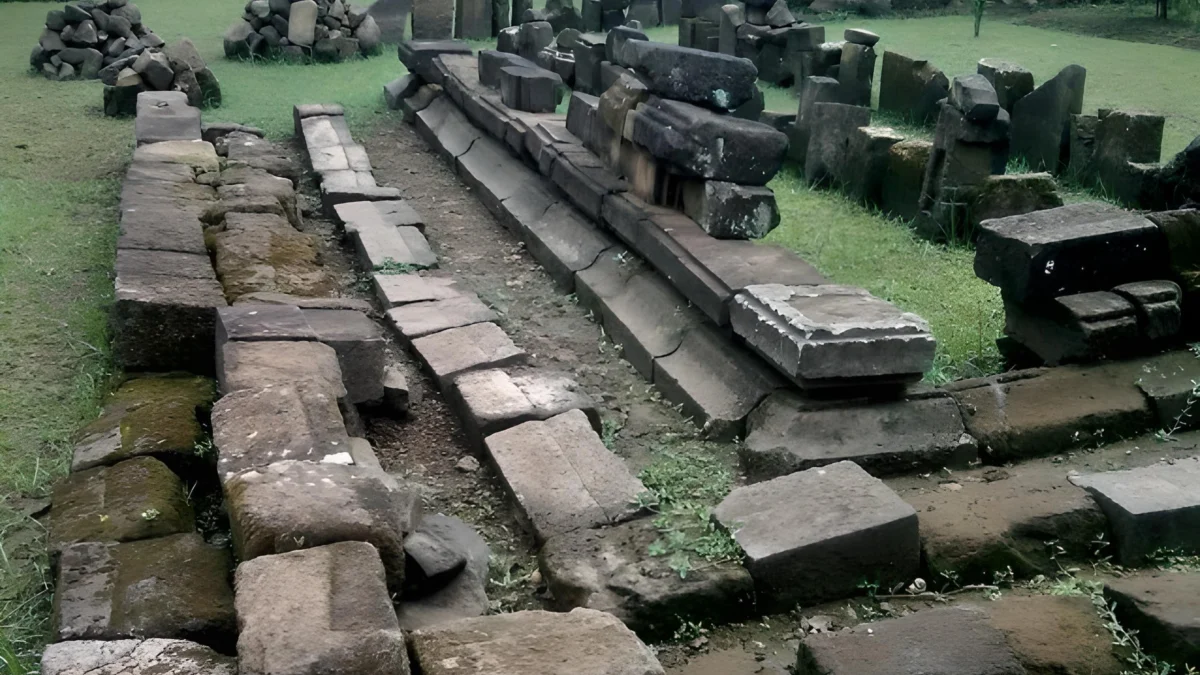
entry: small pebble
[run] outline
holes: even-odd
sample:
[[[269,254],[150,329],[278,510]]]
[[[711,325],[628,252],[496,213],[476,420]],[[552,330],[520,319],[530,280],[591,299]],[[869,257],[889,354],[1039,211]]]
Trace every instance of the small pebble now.
[[[480,465],[477,459],[471,456],[465,456],[460,459],[456,465],[456,469],[465,473],[472,473],[476,472],[480,469]]]

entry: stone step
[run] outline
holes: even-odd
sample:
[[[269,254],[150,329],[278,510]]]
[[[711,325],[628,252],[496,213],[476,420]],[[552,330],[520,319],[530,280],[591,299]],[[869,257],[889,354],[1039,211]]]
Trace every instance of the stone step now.
[[[520,365],[527,361],[527,354],[513,343],[500,327],[493,323],[486,322],[440,332],[413,340],[412,348],[436,381],[443,392],[447,392],[455,377],[469,371]]]
[[[414,668],[425,675],[523,675],[561,673],[580,675],[662,675],[664,671],[651,650],[615,617],[607,613],[589,609],[576,609],[566,614],[533,610],[469,619],[415,631],[409,636]],[[586,645],[586,649],[563,649],[564,645]]]
[[[423,217],[405,200],[392,200],[390,201],[360,202],[349,202],[336,205],[334,209],[338,221],[347,233],[369,226],[414,227],[423,232],[425,227]]]
[[[1200,594],[1200,575],[1195,572],[1171,572],[1159,571],[1141,573],[1107,581],[1104,588],[1105,598],[1114,605],[1117,617],[1126,629],[1136,630],[1138,639],[1143,648],[1163,661],[1181,667],[1200,663],[1200,628],[1196,617],[1200,614],[1197,605]]]
[[[254,675],[285,672],[300,675],[315,675],[329,671],[407,675],[409,670],[404,637],[398,624],[386,586],[384,568],[374,547],[365,542],[341,542],[295,552],[260,557],[239,565],[236,572],[236,608],[241,631],[237,643],[239,674]],[[287,617],[287,624],[281,624],[280,617]]]
[[[450,329],[462,327],[478,323],[498,320],[499,316],[473,293],[462,293],[450,298],[405,304],[388,310],[387,316],[393,327],[402,339],[409,343],[415,339]]]
[[[221,369],[218,373],[218,387],[222,394],[268,386],[283,386],[303,382],[311,383],[323,389],[342,402],[347,395],[336,353],[329,345],[308,341],[228,341],[222,348]]]
[[[420,276],[416,274],[386,274],[374,273],[372,279],[376,296],[386,309],[402,306],[413,303],[427,302],[450,299],[461,295],[455,279],[450,277]]]
[[[630,472],[621,459],[607,449],[583,412],[575,410],[542,421],[530,421],[487,437],[484,443],[487,453],[507,490],[514,499],[531,532],[541,542],[555,535],[577,529],[617,523],[634,517],[639,511],[636,501],[646,488]]]
[[[544,420],[572,410],[583,410],[596,433],[601,433],[601,422],[595,401],[581,389],[579,384],[565,373],[538,369],[497,369],[464,373],[456,378],[448,397],[473,446],[481,448],[485,437],[525,422]]]
[[[208,545],[199,534],[191,532],[152,539],[114,544],[94,542],[74,544],[63,549],[59,564],[52,624],[54,640],[105,640],[161,638],[190,640],[230,654],[237,632],[233,593],[228,581],[231,560],[228,550]]]
[[[237,675],[237,662],[235,658],[222,655],[205,646],[190,641],[152,638],[146,640],[80,641],[61,642],[47,646],[41,659],[41,674],[46,675],[76,675],[89,672],[107,672],[134,675],[149,675],[155,672],[168,672],[174,675]]]
[[[920,544],[917,513],[888,487],[852,462],[845,461],[734,489],[712,512],[719,524],[730,532],[746,554],[745,564],[754,579],[761,611],[772,611],[850,596],[859,592],[861,579],[872,579],[885,588],[911,580],[919,570]]]

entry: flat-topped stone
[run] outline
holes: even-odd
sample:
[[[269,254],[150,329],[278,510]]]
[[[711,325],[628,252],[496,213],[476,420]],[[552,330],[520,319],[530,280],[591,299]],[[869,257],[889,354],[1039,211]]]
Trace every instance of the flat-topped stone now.
[[[426,81],[435,84],[441,84],[440,79],[435,75],[434,60],[444,54],[455,54],[470,55],[474,53],[470,44],[464,41],[431,39],[412,39],[401,42],[398,49],[399,59],[409,71],[415,73]]]
[[[61,642],[47,646],[41,659],[41,674],[46,675],[83,675],[106,673],[125,675],[152,675],[165,672],[174,675],[237,675],[237,662],[235,658],[220,654],[205,646],[183,640],[152,638],[146,640],[80,641]]]
[[[134,134],[137,145],[142,145],[168,141],[178,141],[189,142],[202,140],[200,109],[188,105],[186,95],[181,92],[159,92],[143,92],[138,95]]]
[[[1044,302],[1024,304],[1005,299],[1005,333],[1051,366],[1067,362],[1084,362],[1124,356],[1136,349],[1140,336],[1137,310],[1133,304],[1118,294],[1105,291],[1095,291],[1061,296]]]
[[[443,391],[447,391],[455,376],[468,371],[509,366],[524,363],[528,355],[515,345],[496,323],[485,322],[450,330],[413,340],[412,346],[417,355],[434,377]]]
[[[1001,288],[1007,298],[1019,302],[1085,292],[1106,290],[1127,282],[1152,279],[1160,274],[1162,255],[1161,235],[1155,225],[1142,216],[1102,202],[1090,202],[986,221],[980,225],[975,258],[975,272],[981,279]]]
[[[406,632],[486,614],[489,608],[487,592],[490,551],[485,540],[470,526],[458,519],[440,514],[424,515],[417,530],[405,539],[405,551],[410,563],[406,572],[406,589],[397,608],[400,625]]]
[[[570,672],[574,675],[662,675],[664,671],[649,648],[615,617],[607,613],[589,609],[576,609],[566,614],[533,610],[463,620],[416,631],[409,636],[414,665],[425,675],[559,675]],[[587,648],[564,649],[564,644]]]
[[[855,594],[863,577],[879,581],[883,587],[911,579],[919,569],[920,545],[916,512],[890,489],[852,462],[844,461],[735,489],[712,512],[717,521],[730,532],[746,554],[745,564],[755,581],[760,607],[788,608],[799,602],[810,604]],[[802,501],[796,495],[807,495]]]
[[[55,640],[109,640],[133,638],[167,638],[191,640],[230,653],[236,634],[233,594],[228,582],[231,560],[227,550],[208,545],[198,533],[190,533],[117,544],[92,542],[75,544],[64,548],[60,558],[52,622]]]
[[[621,522],[637,514],[636,499],[646,488],[630,473],[623,460],[607,449],[583,412],[574,410],[542,421],[530,421],[485,438],[485,447],[506,488],[513,497],[532,532],[539,541],[571,530]]]
[[[451,299],[460,295],[456,279],[449,277],[420,276],[416,274],[388,274],[374,273],[372,279],[376,296],[386,309],[419,302],[426,302]]]
[[[385,225],[395,227],[415,227],[424,231],[424,220],[406,200],[386,200],[384,201],[348,202],[335,205],[334,210],[337,218],[347,233],[351,233],[365,225]]]
[[[186,141],[174,140],[148,144],[136,148],[133,155],[133,162],[157,162],[187,166],[200,173],[217,172],[220,168],[220,162],[217,153],[213,144],[196,140]]]
[[[405,304],[388,310],[387,317],[399,335],[404,339],[409,341],[446,330],[484,322],[495,321],[499,318],[495,311],[486,305],[473,293],[461,293],[449,298]]]
[[[723,54],[658,42],[636,39],[624,41],[621,49],[620,63],[644,76],[645,82],[652,92],[664,98],[698,104],[722,111],[735,110],[754,97],[757,70],[749,60]]]
[[[241,630],[238,639],[239,673],[246,675],[285,673],[312,675],[329,672],[377,673],[381,675],[409,675],[409,667],[404,638],[397,621],[385,581],[384,568],[374,547],[364,542],[342,542],[296,552],[261,557],[238,565],[236,573],[236,609]]]
[[[357,227],[352,234],[359,263],[364,267],[371,270],[386,270],[390,268],[398,268],[409,271],[436,267],[439,260],[419,228],[408,226],[397,227],[389,225],[364,223]]]
[[[1200,661],[1200,614],[1197,610],[1197,600],[1200,596],[1200,574],[1157,571],[1108,580],[1105,584],[1104,595],[1115,607],[1115,612],[1124,627],[1137,631],[1139,642],[1147,651],[1172,664],[1194,664]]]
[[[1131,469],[1073,476],[1072,482],[1088,490],[1106,514],[1113,533],[1119,560],[1126,565],[1136,564],[1160,549],[1187,551],[1200,551],[1200,458],[1195,457],[1172,462]]]
[[[736,295],[730,307],[730,319],[734,332],[781,372],[803,388],[815,388],[915,381],[931,366],[936,345],[925,321],[914,314],[905,312],[859,288],[833,285],[793,286],[765,284],[747,287]]]
[[[326,390],[337,399],[344,399],[347,393],[336,352],[328,345],[316,342],[282,341],[229,341],[223,347],[222,366],[218,373],[218,385],[222,394],[268,386],[284,386],[296,383],[311,383]]]
[[[739,448],[739,453],[750,479],[763,480],[843,460],[853,461],[873,475],[885,475],[922,469],[965,468],[978,457],[977,443],[965,431],[957,404],[949,396],[877,401],[852,401],[842,404],[832,404],[806,399],[790,391],[780,391],[769,396],[749,417],[746,440]]]
[[[450,398],[458,409],[459,417],[473,442],[480,445],[487,436],[528,421],[544,420],[572,410],[581,410],[586,414],[593,428],[599,432],[601,428],[599,415],[594,400],[567,374],[553,371],[534,369],[513,371],[495,369],[464,373],[455,379]]]
[[[398,591],[404,578],[405,562],[403,538],[415,528],[420,516],[420,499],[416,493],[381,480],[378,468],[356,465],[349,451],[338,455],[327,456],[321,462],[281,461],[256,470],[246,471],[225,482],[224,491],[232,529],[234,550],[241,561],[344,541],[366,541],[377,549],[392,588]]]
[[[947,607],[920,611],[900,618],[871,622],[837,632],[810,635],[801,641],[797,669],[798,675],[922,675],[929,673],[965,675],[1022,675],[1026,672],[1007,643],[1003,632],[991,625],[983,611],[956,607]]]
[[[317,340],[333,348],[337,355],[350,403],[377,402],[383,397],[383,374],[386,357],[386,342],[381,327],[363,312],[349,310],[312,308],[302,310],[307,324],[312,328]]]

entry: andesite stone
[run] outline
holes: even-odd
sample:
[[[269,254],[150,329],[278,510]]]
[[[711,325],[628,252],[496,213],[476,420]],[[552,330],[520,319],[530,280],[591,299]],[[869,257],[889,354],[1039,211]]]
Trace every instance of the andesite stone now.
[[[405,539],[405,550],[409,557],[406,579],[409,585],[397,607],[398,622],[405,631],[413,631],[460,619],[467,619],[487,614],[489,607],[487,593],[490,550],[485,540],[470,526],[460,520],[439,513],[425,516],[417,530]],[[435,562],[427,555],[433,548],[441,553],[441,563],[431,567]],[[438,577],[432,578],[428,574],[435,569],[445,570]]]
[[[1195,572],[1154,571],[1107,580],[1104,589],[1105,598],[1115,605],[1115,612],[1123,627],[1137,631],[1139,642],[1145,649],[1164,661],[1175,664],[1193,664],[1200,661],[1200,621],[1197,617],[1196,600],[1200,595],[1200,576]]]
[[[734,110],[755,96],[757,70],[750,61],[728,55],[643,40],[626,40],[622,50],[620,63],[644,75],[646,83],[653,93],[664,98],[703,105],[726,111]],[[678,77],[680,71],[688,73],[689,77]]]
[[[47,646],[41,659],[41,674],[46,675],[80,675],[86,673],[119,673],[123,675],[151,675],[168,671],[174,675],[237,675],[237,663],[236,658],[220,654],[209,648],[191,641],[151,638],[146,640],[80,641],[61,642]]]
[[[1012,107],[1012,149],[1014,154],[1024,158],[1033,170],[1047,170],[1057,173],[1063,170],[1064,149],[1063,145],[1071,116],[1082,112],[1086,71],[1082,66],[1072,65],[1065,68],[1057,75],[1014,103]]]

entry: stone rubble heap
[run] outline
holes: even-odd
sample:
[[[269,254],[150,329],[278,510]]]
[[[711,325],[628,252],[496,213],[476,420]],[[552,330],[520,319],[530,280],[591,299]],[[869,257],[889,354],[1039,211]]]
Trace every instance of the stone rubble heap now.
[[[117,61],[137,56],[147,49],[156,50],[164,46],[164,41],[143,25],[142,15],[137,5],[125,0],[82,0],[48,12],[44,30],[30,56],[30,66],[50,79],[61,80],[76,78],[93,79],[99,77],[101,69]]]
[[[135,115],[139,95],[146,91],[175,91],[184,93],[188,105],[194,108],[218,107],[222,98],[219,82],[191,41],[185,38],[162,49],[147,49],[137,56],[131,55],[117,60],[101,69],[99,76],[104,85],[104,111],[107,116]]]
[[[367,11],[342,0],[251,0],[246,6],[242,19],[230,26],[224,34],[224,51],[227,58],[281,57],[293,61],[315,60],[321,62],[335,62],[378,53],[382,40],[382,30],[374,17]]]

